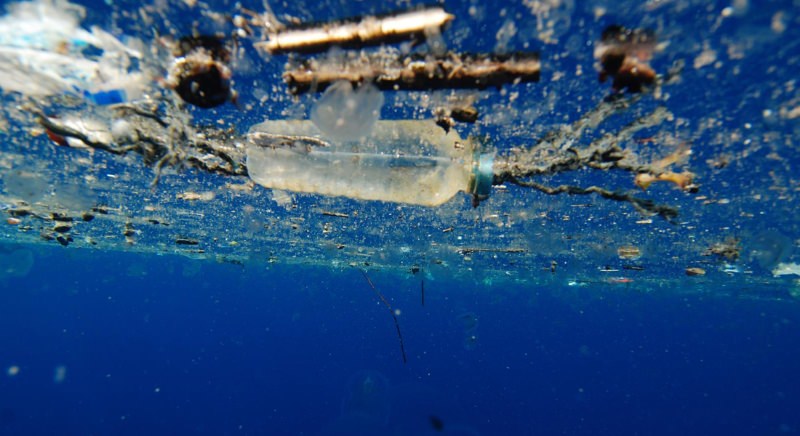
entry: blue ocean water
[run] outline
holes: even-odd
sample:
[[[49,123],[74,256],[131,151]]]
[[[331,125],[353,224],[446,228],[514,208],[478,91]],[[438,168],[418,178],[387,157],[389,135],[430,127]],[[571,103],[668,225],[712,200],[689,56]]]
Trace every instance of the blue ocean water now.
[[[25,98],[5,94],[0,174],[11,174],[19,156],[42,161],[20,166],[29,173],[55,168],[41,196],[61,199],[61,186],[77,179],[79,212],[108,207],[90,222],[75,218],[69,245],[54,240],[54,210],[28,199],[33,212],[0,229],[0,435],[764,435],[800,433],[800,309],[796,277],[775,277],[774,268],[800,260],[800,225],[796,213],[800,93],[796,89],[798,9],[796,1],[721,1],[579,2],[547,0],[488,4],[456,0],[442,5],[457,17],[444,36],[453,49],[491,52],[508,31],[507,49],[542,51],[542,83],[488,90],[476,98],[482,115],[473,132],[493,138],[499,151],[526,144],[572,122],[610,94],[610,84],[597,82],[592,47],[605,25],[655,28],[665,45],[652,63],[661,75],[683,61],[683,71],[658,99],[645,96],[631,112],[590,134],[598,138],[661,105],[674,113],[670,122],[636,137],[626,145],[658,159],[684,142],[693,146],[689,168],[698,174],[701,200],[664,185],[636,194],[681,207],[678,223],[649,222],[630,207],[595,197],[550,197],[515,187],[499,188],[476,210],[465,194],[438,210],[299,194],[279,202],[278,195],[257,186],[249,196],[228,193],[228,180],[188,169],[165,172],[161,185],[151,189],[152,173],[139,156],[123,158],[52,145],[34,122],[13,111]],[[249,57],[236,60],[234,77],[240,100],[212,110],[187,109],[196,125],[234,126],[240,135],[265,118],[306,117],[318,95],[291,97],[280,76],[286,57],[257,57],[251,36],[238,42]],[[150,2],[88,2],[84,29],[94,24],[156,45],[151,26],[161,35],[232,30],[199,11],[206,6],[220,16],[243,7],[261,12],[264,2]],[[330,1],[272,3],[278,16],[313,21],[394,10],[407,3]],[[430,117],[424,94],[387,92],[383,118]],[[633,187],[629,176],[584,170],[544,177],[546,182]],[[740,237],[741,258],[707,256],[709,246]],[[1,207],[8,220],[22,189],[4,178]],[[184,202],[175,196],[190,190],[215,193],[213,201]],[[632,244],[642,248],[641,260],[620,259],[618,248]],[[208,259],[175,243],[193,236]],[[705,277],[686,277],[686,266],[707,269]],[[133,220],[132,240],[122,236]],[[15,184],[36,180],[28,174]],[[70,106],[57,100],[55,111]]]
[[[501,434],[639,435],[788,434],[798,432],[800,334],[798,304],[696,295],[642,294],[633,290],[571,289],[559,286],[503,288],[431,281],[425,283],[425,306],[421,301],[420,277],[410,276],[402,281],[376,272],[369,277],[397,311],[409,363],[403,364],[391,316],[356,268],[338,271],[280,266],[265,268],[206,263],[175,257],[109,253],[68,253],[57,248],[36,251],[36,263],[28,277],[5,279],[0,317],[3,375],[0,379],[0,433],[5,435],[276,434]]]

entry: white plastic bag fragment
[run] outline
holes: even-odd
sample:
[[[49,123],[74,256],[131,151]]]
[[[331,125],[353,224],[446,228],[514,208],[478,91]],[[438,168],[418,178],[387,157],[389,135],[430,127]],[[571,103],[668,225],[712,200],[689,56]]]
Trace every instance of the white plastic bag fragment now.
[[[0,18],[0,87],[5,93],[16,92],[29,96],[40,97],[66,93],[82,96],[95,103],[103,104],[116,103],[140,97],[148,83],[144,74],[133,67],[132,59],[141,58],[141,53],[132,47],[135,41],[126,45],[112,35],[94,26],[88,31],[79,25],[85,14],[84,8],[64,0],[38,0],[29,2],[14,3],[7,6],[7,14]]]

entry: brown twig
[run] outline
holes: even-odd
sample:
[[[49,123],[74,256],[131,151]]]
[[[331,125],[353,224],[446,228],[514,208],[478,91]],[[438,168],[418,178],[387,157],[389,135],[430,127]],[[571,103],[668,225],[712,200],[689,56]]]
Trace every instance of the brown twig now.
[[[355,83],[372,82],[381,90],[419,90],[463,88],[472,89],[484,89],[490,87],[500,87],[506,84],[526,82],[538,82],[540,75],[540,62],[538,53],[517,53],[505,55],[487,54],[463,54],[451,52],[440,56],[415,54],[406,56],[395,54],[364,54],[341,61],[318,59],[306,60],[290,66],[283,76],[291,91],[296,94],[312,91],[321,91],[334,82],[343,80]]]

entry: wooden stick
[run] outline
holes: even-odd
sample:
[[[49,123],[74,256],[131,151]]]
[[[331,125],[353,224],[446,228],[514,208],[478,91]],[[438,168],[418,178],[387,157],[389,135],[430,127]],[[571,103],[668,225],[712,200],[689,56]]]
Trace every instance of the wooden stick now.
[[[334,82],[344,80],[353,83],[373,82],[379,89],[388,90],[472,89],[484,89],[490,87],[500,87],[505,84],[539,81],[541,65],[538,52],[521,52],[503,55],[481,53],[477,54],[449,53],[437,56],[416,54],[412,55],[362,54],[357,57],[327,62],[323,59],[309,59],[290,65],[283,77],[292,92],[296,94],[312,91],[321,91]]]

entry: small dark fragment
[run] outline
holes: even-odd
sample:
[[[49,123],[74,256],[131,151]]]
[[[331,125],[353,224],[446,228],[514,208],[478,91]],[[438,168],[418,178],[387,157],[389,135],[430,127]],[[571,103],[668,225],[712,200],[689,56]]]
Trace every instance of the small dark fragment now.
[[[88,222],[92,221],[95,217],[96,216],[88,212],[86,212],[82,214],[82,220],[86,222]]]
[[[60,245],[65,246],[65,247],[69,245],[69,243],[73,241],[72,237],[68,235],[57,235],[55,238]]]
[[[324,216],[327,216],[343,218],[349,218],[349,214],[345,213],[330,211],[323,211],[320,213]]]
[[[20,218],[18,217],[23,217],[27,216],[31,214],[31,211],[27,209],[10,209],[7,211],[10,216]]]
[[[438,116],[435,121],[436,125],[442,128],[446,132],[444,133],[449,133],[450,129],[456,124],[452,117],[448,116]]]
[[[72,226],[67,224],[61,223],[59,223],[54,226],[53,230],[56,232],[61,233],[65,233],[71,230]]]
[[[103,205],[99,205],[92,208],[93,213],[94,212],[102,215],[106,215],[109,213],[108,208],[108,207]]]
[[[126,237],[131,237],[135,235],[135,230],[130,222],[129,222],[125,224],[125,229],[124,227],[123,235]]]
[[[479,114],[477,109],[471,106],[461,106],[459,107],[451,107],[453,108],[441,107],[437,108],[433,111],[435,116],[435,123],[448,133],[451,128],[454,127],[456,122],[472,123],[476,122]]]
[[[169,223],[161,221],[161,220],[154,218],[149,218],[148,217],[147,222],[154,225],[158,225],[169,226]]]
[[[63,222],[72,222],[73,218],[69,216],[57,212],[53,212],[51,215],[51,219],[54,221]]]
[[[601,83],[606,81],[609,77],[613,79],[612,88],[617,92],[625,90],[632,93],[639,93],[646,87],[653,85],[656,79],[656,73],[648,63],[651,58],[656,47],[657,39],[654,32],[648,29],[630,29],[617,25],[611,25],[605,29],[600,40],[596,45],[594,55],[599,62],[599,79]]]
[[[188,238],[184,238],[178,237],[180,238],[176,238],[175,243],[178,245],[187,245],[194,246],[199,244],[199,241],[194,239]]]
[[[420,267],[417,265],[413,265],[410,270],[412,274],[416,274],[420,271]]]
[[[457,107],[452,109],[451,114],[454,120],[467,123],[474,123],[477,121],[479,113],[477,109],[471,106],[467,107]]]

